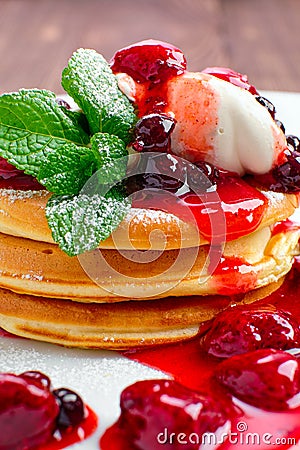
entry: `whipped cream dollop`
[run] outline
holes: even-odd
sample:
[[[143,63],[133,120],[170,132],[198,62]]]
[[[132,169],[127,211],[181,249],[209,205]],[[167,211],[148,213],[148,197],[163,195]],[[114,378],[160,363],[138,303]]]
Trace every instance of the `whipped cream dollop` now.
[[[165,97],[166,107],[165,112],[176,118],[176,125],[172,134],[171,145],[171,152],[192,162],[204,160],[226,170],[235,172],[241,176],[246,173],[263,174],[268,172],[276,165],[279,156],[286,147],[286,138],[271,116],[266,108],[260,104],[250,92],[209,74],[201,73],[185,72],[184,74],[174,77],[167,81]],[[127,74],[118,74],[118,81],[120,89],[132,101],[138,103],[145,93],[146,87],[136,82]]]

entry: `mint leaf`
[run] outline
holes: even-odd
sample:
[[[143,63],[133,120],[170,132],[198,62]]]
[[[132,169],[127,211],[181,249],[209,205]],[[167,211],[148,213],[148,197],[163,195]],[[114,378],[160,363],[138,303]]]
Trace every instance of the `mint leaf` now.
[[[46,207],[46,216],[51,229],[54,241],[58,243],[59,247],[70,256],[74,256],[96,248],[98,247],[99,243],[109,237],[126,215],[130,208],[130,201],[125,198],[121,190],[117,188],[113,188],[104,196],[97,194],[88,195],[86,194],[80,194],[76,196],[52,196],[49,200]]]
[[[79,49],[70,59],[67,67],[63,70],[62,79],[62,86],[75,101],[85,114],[88,120],[92,134],[99,132],[106,132],[117,136],[127,143],[130,141],[130,132],[136,120],[134,109],[127,97],[119,90],[117,80],[103,56],[93,50],[87,49]]]
[[[51,193],[62,195],[71,195],[78,194],[93,174],[98,170],[97,175],[91,181],[93,188],[99,193],[99,184],[114,184],[122,178],[126,172],[127,160],[126,156],[128,152],[123,141],[117,137],[109,135],[105,133],[97,133],[91,140],[91,148],[87,147],[81,147],[72,143],[68,143],[54,149],[46,155],[37,176],[38,181],[46,187]],[[91,184],[85,189],[91,189]]]
[[[93,152],[90,148],[77,146],[76,144],[71,143],[67,143],[47,154],[42,164],[39,172],[37,176],[38,181],[46,187],[51,192],[57,194],[71,195],[79,192],[88,180],[98,168],[97,161]]]
[[[106,133],[96,133],[91,140],[91,146],[96,158],[97,158],[99,171],[98,170],[97,176],[98,182],[104,184],[113,183],[123,178],[126,173],[128,152],[123,141],[117,137]]]
[[[19,169],[30,175],[37,176],[39,172],[41,163],[45,160],[47,153],[69,142],[73,142],[79,145],[86,145],[89,141],[89,136],[80,126],[78,122],[70,118],[59,105],[55,102],[55,94],[45,90],[36,90],[38,89],[26,90],[23,89],[18,92],[0,95],[0,156],[5,158],[9,162]]]

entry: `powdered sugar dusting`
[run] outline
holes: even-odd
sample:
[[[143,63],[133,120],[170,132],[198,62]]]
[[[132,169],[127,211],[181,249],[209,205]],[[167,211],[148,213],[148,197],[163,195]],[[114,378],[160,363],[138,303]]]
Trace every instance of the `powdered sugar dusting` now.
[[[24,190],[4,189],[0,189],[0,196],[3,197],[7,198],[8,201],[12,203],[19,200],[30,199],[36,197],[45,197],[49,195],[49,192],[45,190]]]

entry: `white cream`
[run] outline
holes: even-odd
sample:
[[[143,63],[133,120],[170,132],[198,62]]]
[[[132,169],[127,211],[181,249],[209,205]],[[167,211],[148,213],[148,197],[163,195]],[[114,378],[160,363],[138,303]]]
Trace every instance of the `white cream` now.
[[[245,173],[263,174],[269,172],[277,158],[276,141],[276,135],[280,138],[280,134],[279,130],[267,109],[258,102],[251,93],[228,82],[212,77],[209,83],[220,98],[218,114],[219,120],[215,135],[213,157],[211,162],[222,168],[236,172],[241,175]],[[282,135],[282,144],[285,148],[285,139]]]
[[[169,81],[167,99],[167,112],[176,118],[177,122],[171,140],[172,150],[175,154],[193,162],[204,160],[226,170],[235,172],[242,176],[246,173],[263,174],[268,172],[276,164],[279,153],[283,151],[286,146],[285,136],[276,124],[265,107],[260,104],[251,93],[228,82],[207,74],[188,72]],[[118,74],[118,80],[119,86],[122,91],[131,101],[135,101],[138,92],[144,94],[142,85],[134,82],[132,78],[125,74]]]

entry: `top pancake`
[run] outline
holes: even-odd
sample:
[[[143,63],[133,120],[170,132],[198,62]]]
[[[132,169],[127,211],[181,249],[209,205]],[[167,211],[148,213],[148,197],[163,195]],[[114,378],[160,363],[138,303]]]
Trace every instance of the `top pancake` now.
[[[184,222],[174,215],[159,210],[139,209],[133,208],[109,238],[99,244],[101,248],[111,249],[115,248],[127,250],[135,249],[142,250],[150,249],[154,250],[163,249],[168,250],[193,247],[207,244],[207,240],[200,235],[197,227],[193,224]],[[19,191],[11,189],[0,189],[0,232],[14,236],[18,236],[48,243],[53,243],[52,235],[45,214],[46,203],[51,194],[46,191]],[[297,206],[297,197],[292,194],[285,194],[268,191],[262,191],[268,201],[268,205],[264,213],[258,229],[265,227],[289,217],[294,211]]]

